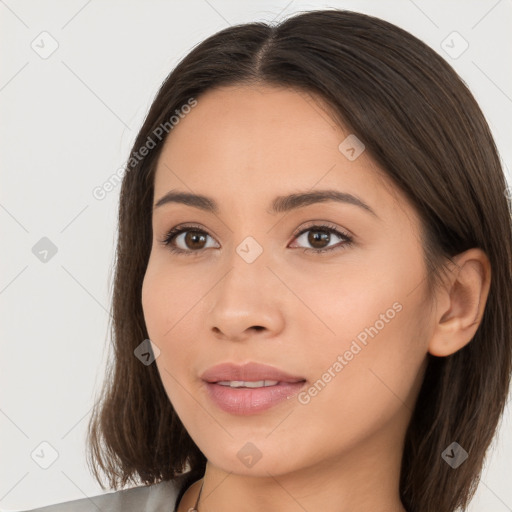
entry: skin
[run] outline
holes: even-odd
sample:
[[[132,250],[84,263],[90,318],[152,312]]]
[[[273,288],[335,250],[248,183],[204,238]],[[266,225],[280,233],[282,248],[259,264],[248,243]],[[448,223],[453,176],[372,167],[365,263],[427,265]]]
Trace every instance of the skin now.
[[[472,340],[482,316],[490,284],[490,264],[485,254],[477,248],[458,255],[444,284],[433,297],[428,298],[419,219],[412,206],[365,152],[351,162],[337,147],[351,133],[336,123],[321,100],[303,92],[261,85],[222,87],[199,96],[197,106],[173,129],[166,141],[156,169],[154,203],[170,190],[205,194],[219,203],[219,214],[208,213],[188,205],[168,203],[152,211],[153,244],[142,291],[143,310],[150,340],[161,350],[156,362],[167,394],[189,434],[208,459],[205,476],[189,488],[179,504],[179,512],[192,508],[204,479],[199,511],[265,511],[296,512],[300,510],[346,511],[405,511],[399,497],[399,476],[403,440],[424,374],[427,353],[446,357]],[[249,416],[232,415],[219,409],[207,396],[200,374],[208,368],[223,361],[266,363],[307,379],[308,390],[349,347],[358,334],[374,324],[396,302],[403,307],[306,405],[294,397],[264,412]],[[269,214],[269,204],[276,196],[330,188],[356,195],[375,211],[376,216],[355,205],[330,201],[309,205],[287,213]],[[182,223],[195,223],[208,235],[198,242],[178,236],[174,245],[195,255],[174,254],[160,242],[170,229]],[[336,234],[313,246],[310,240],[317,229],[295,238],[294,232],[315,224],[325,221],[354,236],[350,247]],[[250,264],[235,251],[247,236],[253,237],[264,251]],[[236,454],[250,440],[262,455],[251,468],[243,464]],[[327,253],[304,253],[303,248],[339,247]]]

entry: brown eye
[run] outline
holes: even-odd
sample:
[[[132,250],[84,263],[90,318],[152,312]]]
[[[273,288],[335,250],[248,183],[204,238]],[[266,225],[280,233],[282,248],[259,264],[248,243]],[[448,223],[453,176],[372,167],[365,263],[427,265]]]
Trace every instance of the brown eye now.
[[[194,249],[202,249],[206,241],[206,237],[204,233],[197,231],[187,231],[183,240],[185,245],[189,248]]]
[[[169,231],[166,236],[161,242],[163,245],[168,247],[171,252],[186,254],[199,254],[203,249],[208,248],[206,245],[209,234],[203,230],[192,226],[177,226]]]
[[[308,241],[314,248],[319,249],[325,248],[329,242],[331,237],[331,234],[327,232],[318,230],[309,230]]]
[[[304,247],[304,252],[320,253],[345,248],[349,246],[353,243],[353,238],[346,233],[340,231],[335,226],[327,225],[313,225],[297,234],[295,240],[299,240],[303,237],[302,244],[309,244],[312,248]],[[335,245],[329,246],[329,244],[332,240],[333,236],[338,238],[341,242]],[[305,236],[308,232],[309,234]]]

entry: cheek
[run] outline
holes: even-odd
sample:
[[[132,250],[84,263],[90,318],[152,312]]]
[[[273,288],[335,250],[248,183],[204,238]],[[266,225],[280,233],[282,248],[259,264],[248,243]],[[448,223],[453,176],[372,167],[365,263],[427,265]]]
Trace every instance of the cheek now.
[[[326,435],[338,436],[348,442],[376,434],[394,419],[405,422],[407,416],[413,409],[422,375],[420,369],[425,357],[424,351],[418,346],[414,347],[415,343],[414,335],[409,328],[410,324],[404,316],[410,313],[405,306],[402,310],[375,335],[368,334],[366,344],[360,342],[357,338],[344,340],[335,345],[330,344],[328,350],[318,350],[311,354],[311,365],[315,367],[310,372],[312,380],[306,394],[300,397],[304,415],[304,422],[311,422],[311,418],[318,418],[311,432],[321,424]]]
[[[182,409],[183,391],[182,385],[185,381],[184,369],[189,366],[188,361],[191,357],[186,348],[188,344],[179,342],[183,337],[182,327],[186,325],[186,317],[180,322],[187,310],[184,295],[176,292],[176,283],[171,274],[161,272],[156,266],[149,264],[142,284],[141,299],[145,323],[149,338],[158,346],[160,353],[155,362],[168,398],[175,408]]]
[[[187,279],[180,272],[155,260],[149,262],[142,286],[141,299],[145,322],[149,334],[157,341],[167,343],[166,339],[171,339],[175,331],[179,330],[182,317],[185,321],[185,317],[197,299],[195,295],[199,292],[192,287],[186,286]]]
[[[316,387],[321,391],[322,397],[312,399],[327,409],[330,404],[337,403],[336,410],[341,416],[365,418],[370,422],[373,414],[389,418],[401,408],[413,409],[416,390],[427,351],[426,306],[421,295],[423,287],[417,287],[413,294],[411,283],[421,280],[422,265],[420,260],[415,268],[409,259],[409,267],[404,271],[399,263],[389,268],[376,267],[377,272],[353,273],[338,281],[336,286],[331,285],[327,300],[312,302],[324,305],[322,318],[334,333],[326,329],[320,338],[322,350],[311,350],[314,377],[321,380]]]
[[[198,313],[201,309],[200,300],[205,293],[193,276],[188,276],[186,272],[180,271],[154,261],[150,261],[142,284],[141,299],[145,323],[149,338],[160,348],[160,355],[156,361],[163,380],[173,386],[173,379],[163,373],[164,369],[176,376],[183,374],[193,361],[194,357],[195,344],[193,340],[198,338],[193,331],[198,324]]]
[[[387,326],[402,314],[398,311],[403,309],[404,294],[400,289],[400,280],[404,276],[390,277],[389,273],[373,273],[371,267],[354,269],[352,266],[348,271],[341,269],[325,277],[309,274],[294,283],[294,289],[301,291],[300,296],[301,302],[297,306],[296,316],[303,328],[316,338],[321,337],[323,346],[331,347],[334,351],[347,350],[352,340],[357,338],[363,343],[378,333],[389,330]],[[310,311],[304,315],[298,314],[306,305]]]
[[[419,384],[423,377],[422,367],[426,361],[427,347],[427,334],[423,326],[425,322],[425,310],[413,295],[401,300],[402,310],[374,337],[370,338],[362,359],[362,369],[367,377],[365,392],[374,394],[389,402],[393,407],[413,409]]]

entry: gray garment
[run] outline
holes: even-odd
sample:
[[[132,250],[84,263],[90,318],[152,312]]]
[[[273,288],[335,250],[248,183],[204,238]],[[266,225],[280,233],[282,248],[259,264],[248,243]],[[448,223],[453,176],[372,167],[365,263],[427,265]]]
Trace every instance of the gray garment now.
[[[175,507],[180,488],[181,478],[174,481],[165,481],[149,486],[142,486],[76,500],[56,504],[28,510],[23,512],[173,512]]]

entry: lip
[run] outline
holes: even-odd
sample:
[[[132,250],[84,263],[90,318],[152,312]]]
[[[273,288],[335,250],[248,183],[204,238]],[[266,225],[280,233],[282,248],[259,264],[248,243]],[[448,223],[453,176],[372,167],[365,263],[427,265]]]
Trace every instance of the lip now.
[[[206,370],[201,376],[206,388],[209,398],[222,410],[229,413],[239,415],[249,415],[268,410],[276,405],[297,394],[306,384],[306,378],[292,375],[275,367],[253,362],[240,365],[228,362],[214,366]],[[276,385],[258,388],[234,388],[217,384],[218,381],[251,381],[272,380],[279,381]]]
[[[247,381],[276,380],[285,383],[295,383],[306,379],[300,376],[294,376],[275,367],[254,362],[238,365],[234,363],[226,362],[211,367],[201,374],[201,380],[212,383],[220,381]]]

